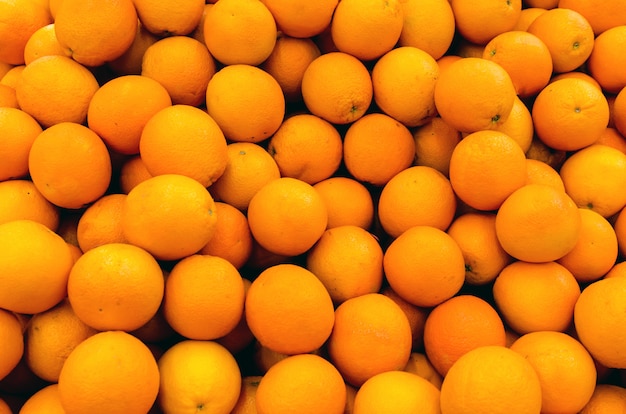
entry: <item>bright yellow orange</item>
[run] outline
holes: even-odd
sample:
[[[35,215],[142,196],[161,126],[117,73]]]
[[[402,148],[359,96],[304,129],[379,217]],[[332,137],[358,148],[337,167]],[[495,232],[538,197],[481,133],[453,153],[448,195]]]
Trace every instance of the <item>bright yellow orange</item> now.
[[[278,30],[273,15],[263,1],[255,0],[227,0],[225,1],[217,2],[207,10],[203,23],[204,39],[207,47],[212,56],[224,65],[244,64],[254,66],[259,65],[269,57],[276,43]]]
[[[321,181],[313,185],[326,204],[328,215],[327,229],[345,225],[355,225],[367,230],[371,227],[374,217],[374,204],[372,196],[366,186],[358,181],[350,177],[338,176],[334,176]]]
[[[111,80],[102,85],[94,94],[88,106],[87,119],[87,125],[100,136],[110,149],[119,153],[131,155],[139,153],[139,143],[142,131],[148,120],[157,112],[173,104],[167,89],[155,80],[147,76],[131,75],[122,75]]]
[[[28,324],[25,333],[26,352],[25,357],[28,367],[36,375],[47,382],[57,382],[63,365],[68,356],[77,345],[98,331],[84,323],[76,314],[68,300],[64,300],[54,307],[46,311],[33,315]]]
[[[165,3],[148,0],[133,0],[137,13],[140,22],[147,30],[161,38],[173,35],[186,35],[191,33],[197,26],[201,20],[205,2],[201,0],[195,0],[189,1],[185,0],[171,1]]]
[[[323,31],[330,25],[333,14],[338,3],[338,0],[328,0],[312,2],[301,0],[296,1],[278,0],[262,0],[273,16],[280,31],[290,37],[303,38],[310,38],[319,34]]]
[[[0,244],[3,254],[0,259],[0,267],[4,270],[0,276],[0,281],[3,288],[0,292],[0,308],[19,313],[34,314],[51,308],[62,300],[66,294],[66,286],[70,270],[73,265],[73,259],[69,249],[64,239],[43,224],[32,220],[22,219],[0,224]]]
[[[383,187],[379,197],[377,213],[380,224],[385,232],[394,238],[410,228],[419,225],[428,225],[444,231],[448,228],[456,213],[457,200],[451,184],[448,178],[440,172],[431,167],[423,166],[412,166],[403,170],[390,179]],[[415,206],[421,206],[416,211]]]
[[[109,243],[123,243],[126,241],[121,227],[121,213],[127,195],[114,193],[103,196],[85,209],[78,222],[77,229],[77,240],[81,251],[85,252],[95,247]]]
[[[463,202],[476,209],[484,211],[496,210],[500,207],[507,197],[526,183],[526,158],[524,152],[518,143],[506,133],[489,130],[484,130],[472,133],[463,138],[453,150],[450,161],[450,181],[452,188],[456,194]]]
[[[271,252],[286,256],[297,256],[309,250],[317,240],[321,237],[327,226],[328,215],[324,201],[311,185],[303,181],[289,177],[282,177],[273,180],[261,187],[250,200],[247,212],[249,226],[253,236],[258,243]]]
[[[111,181],[112,168],[110,155],[106,146],[102,140],[95,132],[84,125],[72,122],[62,122],[47,128],[34,141],[29,153],[28,162],[29,170],[32,181],[44,197],[57,206],[70,209],[78,209],[92,203],[105,194]]]
[[[318,182],[331,177],[339,168],[343,158],[343,144],[341,135],[334,125],[324,119],[311,114],[303,113],[287,117],[267,143],[267,150],[274,159],[282,177],[290,177],[299,179],[312,185]]]
[[[31,181],[26,179],[0,181],[0,199],[4,200],[0,208],[0,223],[4,223],[15,220],[24,219],[28,219],[39,222],[55,232],[60,224],[60,210],[43,196]]]
[[[571,326],[574,306],[580,294],[580,286],[572,273],[566,268],[556,262],[532,263],[521,261],[516,261],[506,266],[495,280],[493,287],[493,296],[497,309],[508,326],[520,335],[530,332],[549,330],[554,331],[565,331]]]
[[[226,151],[228,160],[224,172],[210,187],[210,192],[216,199],[234,206],[242,211],[246,211],[251,199],[261,187],[273,180],[280,178],[280,171],[276,162],[262,145],[250,142],[232,142],[227,145]]]
[[[466,40],[478,45],[483,45],[487,43],[496,36],[502,33],[510,31],[516,24],[522,9],[522,0],[504,1],[483,1],[471,3],[460,0],[451,0],[450,2],[455,18],[455,22],[458,33]]]
[[[357,414],[380,413],[386,410],[398,410],[394,412],[418,412],[428,414],[437,414],[441,412],[439,400],[440,392],[435,386],[425,379],[415,374],[402,371],[388,371],[376,375],[367,380],[358,390],[355,397],[353,413]]]
[[[173,104],[184,104],[192,106],[199,106],[205,104],[207,85],[217,70],[216,63],[204,45],[197,40],[187,36],[179,35],[160,39],[146,48],[142,58],[141,75],[154,79],[164,86],[170,95]]]
[[[458,130],[464,132],[473,132],[485,129],[492,129],[506,121],[514,105],[516,93],[515,87],[509,75],[503,67],[496,63],[489,60],[476,57],[467,57],[455,61],[448,65],[445,70],[441,72],[435,87],[434,97],[437,110],[442,119]]]
[[[393,240],[386,250],[383,262],[386,278],[392,288],[403,298],[414,305],[424,307],[432,307],[454,296],[461,288],[465,279],[465,263],[461,249],[454,239],[442,230],[429,226],[414,226],[409,229]]]
[[[346,168],[353,178],[378,187],[385,185],[393,176],[412,165],[415,155],[415,143],[411,131],[404,125],[388,115],[377,112],[373,112],[361,117],[349,126],[344,135],[343,160]],[[384,145],[380,140],[381,135],[386,137]]]
[[[488,407],[490,412],[500,414],[511,414],[536,413],[540,412],[542,403],[541,386],[539,378],[532,365],[518,353],[504,346],[483,346],[468,352],[457,360],[448,372],[442,383],[440,398],[442,414],[454,413],[461,414],[476,413]]]
[[[3,163],[0,167],[0,180],[4,181],[10,179],[25,178],[29,172],[28,165],[28,161],[29,153],[33,143],[38,135],[42,132],[42,127],[31,115],[17,108],[4,107],[0,107],[0,125],[2,125],[3,134],[3,138],[0,144],[0,155],[3,159]]]
[[[202,255],[196,254],[184,258],[176,263],[166,278],[165,291],[163,302],[164,315],[167,321],[174,330],[188,339],[205,340],[213,340],[221,337],[232,331],[242,317],[245,297],[244,283],[241,276],[235,267],[225,259],[215,256]]]
[[[346,386],[340,373],[335,366],[320,356],[312,354],[302,354],[287,357],[270,368],[263,376],[256,391],[256,409],[259,414],[285,414],[295,410],[299,413],[306,414],[324,413],[333,414],[343,414],[346,403]]]
[[[22,325],[16,316],[11,312],[4,309],[0,309],[0,335],[1,343],[0,348],[2,351],[2,358],[0,361],[0,379],[4,379],[18,364],[24,354],[24,339],[22,333]]]
[[[504,324],[497,312],[489,303],[477,296],[467,294],[455,296],[434,307],[429,314],[425,322],[424,331],[424,346],[426,355],[439,374],[445,377],[449,370],[460,357],[473,349],[483,346],[494,345],[504,346],[506,337]]]
[[[343,225],[326,230],[315,245],[306,254],[306,268],[314,274],[324,285],[336,305],[350,298],[379,291],[383,282],[383,251],[376,237],[363,228],[352,225]]]
[[[452,153],[454,149],[461,139],[461,133],[457,130],[453,128],[438,116],[433,118],[427,123],[415,129],[413,133],[416,155],[415,164],[434,168],[439,171],[447,177],[449,176],[449,166]]]
[[[428,53],[435,59],[441,58],[448,50],[452,44],[455,31],[455,26],[454,15],[449,1],[445,0],[428,0],[424,1],[412,0],[400,1],[404,21],[398,44],[400,46],[411,46],[416,47]]]
[[[407,364],[411,351],[412,338],[410,325],[404,312],[392,299],[379,293],[372,293],[355,297],[347,300],[337,307],[335,314],[335,324],[327,344],[329,359],[342,375],[346,382],[358,388],[370,378],[379,373],[392,370],[400,370]]]
[[[13,65],[20,65],[24,64],[24,48],[30,37],[36,30],[48,24],[52,23],[52,18],[47,10],[39,3],[28,0],[20,0],[16,1],[3,1],[0,5],[0,13],[3,17],[3,23],[0,29],[0,36],[3,40],[3,47],[0,53],[0,61]]]
[[[21,71],[19,81],[16,86],[16,96],[20,108],[32,116],[45,128],[61,122],[74,122],[82,125],[86,120],[89,103],[99,86],[97,79],[91,71],[81,64],[66,56],[53,55],[51,56],[42,56],[31,63]]]
[[[122,229],[127,241],[145,249],[158,259],[165,260],[176,260],[197,252],[210,240],[215,229],[217,217],[213,198],[205,187],[197,181],[186,176],[174,174],[164,174],[147,179],[133,188],[128,194],[122,210]]]
[[[61,45],[56,36],[55,23],[51,23],[36,30],[27,41],[24,50],[24,63],[29,64],[30,63],[39,57],[50,55],[62,55],[71,57],[71,52],[68,48]]]
[[[154,357],[149,348],[136,337],[121,331],[106,331],[97,333],[77,345],[67,358],[61,371],[58,383],[58,391],[62,405],[67,413],[90,411],[95,406],[109,413],[147,413],[156,400],[159,389],[159,370]]]
[[[502,204],[496,214],[496,230],[497,236],[504,250],[516,259],[531,262],[545,262],[557,260],[573,249],[577,242],[582,224],[578,207],[572,198],[566,193],[548,185],[538,184],[528,184],[521,187],[511,194]]]
[[[305,105],[310,112],[334,124],[349,124],[361,118],[369,108],[373,98],[373,89],[371,76],[366,66],[357,58],[347,53],[336,51],[328,53],[324,53],[310,63],[303,75],[302,82],[302,94]]]
[[[285,99],[279,83],[270,74],[255,66],[244,64],[227,65],[217,72],[210,80],[206,89],[206,105],[208,114],[213,117],[222,130],[227,139],[234,141],[241,141],[258,143],[268,138],[275,133],[282,122],[285,114]],[[261,4],[259,0],[253,0]]]
[[[100,66],[109,61],[118,58],[129,48],[133,41],[137,30],[138,18],[136,9],[133,0],[110,0],[95,2],[86,2],[78,0],[63,0],[55,13],[54,22],[54,30],[59,43],[62,47],[70,51],[72,58],[76,61],[88,67]]]
[[[245,314],[248,325],[253,334],[262,345],[276,352],[287,354],[309,353],[321,347],[329,337],[333,328],[335,317],[332,299],[322,282],[310,271],[303,267],[293,264],[281,264],[264,269],[252,283],[245,298]]]

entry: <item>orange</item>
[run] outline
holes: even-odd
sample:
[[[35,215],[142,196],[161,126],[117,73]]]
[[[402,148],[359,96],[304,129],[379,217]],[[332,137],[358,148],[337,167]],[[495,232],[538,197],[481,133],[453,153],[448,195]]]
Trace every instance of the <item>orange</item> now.
[[[47,128],[39,134],[30,149],[28,162],[31,179],[44,197],[57,206],[69,209],[78,209],[93,202],[103,195],[107,190],[111,180],[112,169],[111,160],[107,147],[99,136],[86,126],[72,122],[62,122]]]
[[[501,246],[498,240],[495,228],[496,214],[491,212],[467,212],[456,216],[446,231],[458,244],[465,260],[465,282],[472,285],[482,285],[493,282],[503,268],[513,260]]]
[[[304,113],[287,117],[267,143],[267,150],[276,162],[282,177],[291,177],[299,179],[310,184],[314,184],[330,177],[338,170],[343,158],[343,145],[342,138],[338,130],[329,122],[315,115]]]
[[[516,93],[515,87],[509,75],[504,68],[495,62],[477,57],[467,57],[452,62],[441,73],[435,86],[434,97],[437,110],[442,119],[452,127],[463,132],[474,132],[479,130],[496,128],[500,124],[506,121],[514,105]]]
[[[122,193],[126,194],[139,183],[153,176],[148,171],[139,154],[128,158],[122,164],[119,171],[119,185]]]
[[[306,254],[306,268],[314,274],[324,285],[336,305],[350,298],[369,293],[375,293],[379,291],[383,282],[383,251],[376,237],[363,228],[352,225],[345,225],[326,230],[317,243]]]
[[[411,351],[412,338],[410,325],[404,312],[397,303],[390,298],[379,293],[371,293],[348,299],[338,306],[335,312],[335,324],[327,345],[328,354],[333,365],[339,370],[346,382],[358,388],[374,375],[391,370],[400,370],[407,364]]]
[[[551,82],[564,78],[576,78],[584,80],[591,83],[599,89],[601,89],[601,87],[597,80],[587,73],[580,70],[576,70],[572,71],[555,74],[554,73],[550,81]],[[611,107],[610,100],[614,97],[606,95],[606,97],[609,102],[609,107]]]
[[[109,243],[123,243],[126,241],[121,227],[121,212],[127,196],[128,195],[114,193],[104,195],[85,209],[78,222],[77,229],[77,241],[82,253],[99,246]]]
[[[531,112],[522,99],[518,97],[516,97],[513,107],[509,116],[506,121],[501,124],[494,130],[507,134],[516,141],[525,153],[529,150],[532,142],[535,136],[532,116]]]
[[[532,6],[525,5],[522,9],[520,15],[516,24],[512,30],[526,31],[532,22],[540,15],[547,10],[544,5]],[[535,4],[536,3],[543,0],[534,0]],[[544,0],[549,2],[553,2],[556,0]],[[525,2],[528,3],[528,1]]]
[[[224,65],[244,64],[254,66],[259,65],[269,57],[276,43],[278,30],[273,15],[263,1],[255,0],[227,0],[216,3],[206,11],[203,26],[204,39],[207,47],[212,56]]]
[[[504,346],[482,346],[468,352],[458,359],[448,372],[442,383],[440,398],[442,414],[466,414],[479,412],[487,407],[491,413],[498,414],[539,413],[542,405],[541,384],[537,374],[531,364],[520,354]]]
[[[213,235],[209,241],[199,252],[201,254],[217,256],[225,259],[238,269],[244,266],[251,255],[253,242],[251,232],[249,228],[247,218],[244,213],[232,205],[222,202],[216,202],[215,207],[218,218]]]
[[[374,217],[374,204],[372,196],[366,186],[358,181],[350,177],[338,176],[332,176],[313,185],[326,204],[328,215],[327,229],[345,225],[355,225],[367,230],[371,227]]]
[[[447,177],[432,167],[422,166],[412,166],[403,170],[391,178],[383,187],[378,202],[378,218],[383,230],[393,238],[397,237],[405,231],[414,226],[421,225],[428,225],[442,230],[446,230],[455,216],[457,204],[456,196]],[[414,208],[420,205],[419,209]]]
[[[626,86],[626,76],[616,68],[624,65],[626,63],[622,51],[626,50],[626,21],[619,25],[608,29],[597,36],[595,40],[593,49],[587,61],[587,68],[590,74],[601,86],[604,91],[612,94],[616,94]],[[624,8],[624,15],[626,18],[626,8]]]
[[[624,412],[626,409],[626,389],[621,386],[613,384],[597,384],[590,399],[580,412],[580,414],[598,414],[608,412]]]
[[[439,67],[437,61],[428,53],[416,47],[408,46],[402,46],[390,50],[377,60],[372,70],[373,96],[375,102],[380,110],[396,119],[408,127],[420,126],[426,123],[436,115],[436,111],[434,99],[434,88],[439,75]]]
[[[250,330],[262,345],[276,352],[290,354],[308,353],[320,348],[330,336],[335,319],[334,309],[331,297],[322,282],[309,270],[294,264],[280,264],[266,268],[254,279],[247,293],[245,303],[245,315]]]
[[[600,137],[595,143],[600,144],[611,146],[625,153],[626,153],[626,139],[616,128],[612,127],[607,127]]]
[[[430,309],[416,306],[407,301],[400,296],[387,284],[386,284],[381,288],[380,293],[392,299],[404,312],[410,324],[412,336],[412,350],[423,350],[423,340],[424,324]]]
[[[16,87],[16,96],[20,108],[32,116],[45,128],[61,122],[73,122],[81,124],[86,120],[89,103],[99,86],[94,74],[81,64],[66,56],[54,55],[40,57],[29,64],[22,72]]]
[[[28,0],[20,0],[16,1],[3,1],[0,5],[0,13],[3,23],[0,29],[0,36],[3,40],[3,47],[0,53],[0,61],[13,65],[20,65],[24,63],[24,49],[27,42],[31,35],[38,29],[48,24],[52,23],[52,19],[48,11],[41,4]]]
[[[139,143],[139,152],[147,170],[154,176],[164,174],[178,174],[187,176],[196,180],[204,187],[208,187],[218,179],[224,171],[228,162],[227,149],[227,143],[223,133],[214,119],[201,109],[190,105],[178,104],[160,109],[150,117],[141,131]]]
[[[395,175],[412,165],[415,157],[415,143],[411,131],[404,125],[388,115],[377,112],[373,112],[361,117],[349,126],[344,135],[343,161],[347,170],[352,177],[362,182],[377,186],[383,186]],[[385,143],[381,142],[380,137],[385,137]]]
[[[609,106],[606,98],[599,89],[584,80],[572,78],[566,78],[552,82],[539,92],[532,106],[532,116],[535,131],[537,135],[546,145],[557,150],[574,151],[592,144],[597,141],[608,125],[609,119]]]
[[[2,79],[12,68],[17,66],[6,62],[0,61],[0,84],[2,80]],[[20,65],[23,66],[25,65]]]
[[[0,167],[0,180],[2,181],[10,179],[23,178],[27,176],[29,172],[28,167],[28,155],[33,143],[37,137],[42,132],[42,128],[36,120],[26,112],[16,108],[4,107],[0,107],[0,125],[3,131],[3,138],[0,144],[0,155],[4,161]]]
[[[253,343],[257,343],[254,336],[250,330],[244,313],[243,311],[237,324],[230,332],[223,336],[215,340],[227,349],[234,355],[238,354]],[[244,285],[244,291],[246,295],[252,282],[248,279],[242,278]]]
[[[0,363],[0,379],[4,379],[18,364],[24,353],[24,340],[22,334],[22,327],[17,317],[11,312],[0,308],[0,332],[2,356]]]
[[[57,382],[63,365],[71,351],[80,343],[97,332],[97,330],[87,325],[77,316],[68,300],[64,300],[54,307],[46,311],[33,315],[29,322],[25,333],[26,347],[25,359],[30,370],[43,380],[50,382]]]
[[[622,208],[613,218],[613,227],[618,243],[618,251],[621,256],[626,256],[626,209]]]
[[[559,259],[558,262],[570,270],[579,282],[585,283],[600,279],[604,275],[612,268],[618,257],[618,241],[616,233],[610,222],[596,211],[584,208],[580,208],[581,220],[582,225],[578,241],[574,248],[567,254]]]
[[[496,310],[486,301],[477,296],[466,294],[455,296],[438,305],[429,313],[424,326],[424,346],[426,355],[439,374],[445,377],[452,366],[460,357],[471,350],[482,346],[495,345],[504,346],[506,338],[504,325]]]
[[[556,262],[532,263],[521,261],[517,261],[506,266],[495,280],[493,287],[493,296],[497,309],[508,326],[517,333],[522,334],[537,331],[549,330],[554,331],[564,331],[570,327],[573,317],[574,306],[580,294],[580,288],[572,273],[565,267]]]
[[[415,129],[413,135],[415,143],[416,153],[415,164],[434,168],[443,174],[448,178],[450,159],[454,149],[461,139],[461,133],[457,130],[453,128],[441,118],[437,116],[428,121],[427,123]]]
[[[559,169],[567,157],[567,152],[563,150],[557,150],[548,146],[544,143],[536,136],[534,136],[526,153],[527,158],[539,160],[544,162],[557,170]]]
[[[611,118],[609,122],[609,126],[613,126],[615,128],[624,136],[626,133],[626,86],[616,94],[612,101],[612,106],[610,103],[610,112]]]
[[[260,142],[272,136],[282,123],[285,113],[285,99],[279,83],[270,74],[255,66],[244,64],[233,64],[225,67],[218,71],[210,80],[206,89],[206,105],[208,114],[213,117],[222,130],[227,139],[233,141]],[[250,0],[261,4],[259,0]]]
[[[574,324],[578,338],[596,361],[608,368],[621,368],[626,366],[623,350],[624,337],[623,322],[620,309],[624,307],[626,284],[626,278],[620,277],[605,278],[593,282],[584,288],[574,308]]]
[[[60,45],[70,51],[73,59],[86,66],[93,67],[99,66],[122,55],[130,46],[133,42],[138,24],[138,17],[133,0],[110,0],[94,2],[88,2],[77,0],[64,0],[55,12],[54,23],[56,36]]]
[[[231,353],[221,345],[213,341],[204,341],[184,340],[168,348],[159,360],[160,383],[158,400],[158,404],[163,412],[184,412],[200,410],[207,410],[212,413],[228,413],[234,408],[241,389],[241,374],[237,362]]]
[[[23,70],[26,68],[25,64],[20,65],[16,65],[11,67],[4,75],[0,80],[0,84],[3,84],[10,87],[15,88]]]
[[[559,0],[558,7],[571,9],[576,11],[585,17],[591,25],[596,36],[611,28],[619,25],[623,25],[626,20],[626,7],[621,1],[615,0],[605,0],[601,2],[585,0]]]
[[[521,97],[529,97],[534,95],[547,85],[552,75],[553,69],[552,59],[549,49],[541,39],[531,33],[523,31],[509,31],[497,35],[486,44],[483,54],[483,58],[490,60],[499,64],[506,70],[514,84],[517,94]]]
[[[208,340],[216,339],[225,335],[232,331],[242,317],[245,296],[244,283],[241,276],[235,267],[225,259],[216,256],[200,255],[191,255],[177,262],[172,269],[166,279],[164,302],[164,316],[172,328],[180,334],[189,339]]]
[[[436,370],[423,352],[412,352],[408,363],[403,370],[417,375],[427,380],[440,390],[443,378]]]
[[[615,264],[604,276],[604,278],[621,277],[625,275],[626,275],[625,270],[626,272],[626,262],[621,261]]]
[[[463,202],[476,209],[485,211],[497,210],[507,197],[526,183],[527,170],[524,151],[515,140],[505,133],[498,131],[484,130],[472,133],[463,138],[453,150],[450,161],[450,181],[452,188],[456,194]]]
[[[68,48],[61,45],[56,36],[55,23],[51,23],[36,30],[27,41],[24,50],[24,63],[27,65],[39,57],[50,55],[62,55],[71,57],[71,52]]]
[[[186,35],[191,33],[197,26],[201,20],[205,2],[201,0],[183,1],[181,0],[164,3],[151,0],[133,0],[140,22],[149,31],[160,37],[165,37],[173,35]]]
[[[197,252],[210,240],[215,230],[217,218],[214,201],[207,189],[194,179],[178,174],[165,174],[150,178],[137,185],[129,192],[123,207],[121,220],[123,233],[129,243],[142,247],[158,259],[165,260],[176,260]]]
[[[124,243],[109,243],[89,249],[77,259],[69,275],[67,288],[69,301],[78,318],[88,325],[99,330],[116,330],[133,331],[144,325],[156,314],[163,298],[164,286],[163,272],[158,263],[150,254],[140,247]]]
[[[160,39],[146,48],[142,58],[141,75],[155,80],[167,89],[173,104],[184,104],[192,106],[199,106],[205,103],[207,85],[217,70],[216,63],[204,45],[199,41],[188,36],[179,35]]]
[[[68,414],[88,411],[96,407],[109,413],[146,413],[153,404],[159,391],[159,370],[153,355],[148,347],[132,335],[121,331],[106,331],[95,334],[77,345],[67,358],[61,371],[58,383],[58,390],[62,406]]]
[[[109,148],[120,154],[139,154],[139,143],[142,130],[149,119],[158,111],[173,105],[167,89],[157,81],[146,76],[132,75],[122,75],[105,83],[95,92],[88,106],[87,121],[89,128],[98,134]]]
[[[51,414],[64,414],[66,413],[61,403],[58,388],[58,384],[54,383],[55,384],[46,385],[38,391],[30,396],[24,403],[20,409],[19,414],[35,414],[43,412]]]
[[[270,56],[259,66],[277,80],[288,103],[302,101],[302,93],[301,89],[303,76],[306,69],[311,62],[321,54],[319,48],[311,38],[303,38],[291,37],[279,32],[273,49]],[[324,2],[317,2],[313,3],[306,3],[315,6]],[[293,4],[290,2],[285,2],[285,6]]]
[[[327,226],[328,215],[324,201],[314,188],[309,183],[290,177],[282,177],[268,182],[254,194],[249,203],[247,213],[249,226],[255,240],[262,246],[273,253],[286,256],[297,256],[309,250],[317,240],[321,237]]]
[[[296,1],[276,0],[261,0],[272,14],[275,20],[279,30],[287,36],[299,38],[310,38],[319,34],[323,31],[330,25],[333,14],[338,3],[338,0],[328,0],[312,2],[301,0]]]
[[[403,298],[414,305],[424,307],[433,307],[455,295],[461,288],[465,279],[465,262],[461,249],[454,239],[442,230],[431,226],[414,226],[409,229],[393,240],[386,250],[383,262],[386,278],[391,287]]]
[[[327,413],[332,414],[343,414],[346,403],[346,386],[340,373],[332,364],[320,356],[312,354],[301,354],[287,357],[273,365],[261,379],[256,392],[256,409],[259,414],[281,414],[296,411],[303,414]]]
[[[141,75],[143,56],[147,48],[160,39],[161,38],[146,29],[144,25],[139,22],[133,42],[131,44],[123,54],[117,58],[107,62],[107,67],[111,69],[115,74],[122,75]]]
[[[210,187],[210,192],[216,199],[229,204],[243,211],[247,210],[250,201],[259,189],[271,181],[280,177],[280,171],[274,158],[261,145],[250,142],[232,142],[227,145],[226,151],[227,155],[227,161],[224,172]]]
[[[454,38],[455,28],[454,15],[449,1],[443,0],[429,0],[425,1],[411,0],[405,0],[400,3],[404,20],[398,44],[400,46],[412,46],[420,49],[428,53],[435,59],[441,58],[448,50],[452,44]]]
[[[367,380],[358,390],[354,402],[354,414],[360,414],[390,412],[417,412],[427,414],[440,414],[439,400],[440,392],[435,386],[425,379],[415,374],[402,371],[388,371],[376,375]]]
[[[552,186],[561,191],[566,191],[562,180],[558,172],[551,166],[545,162],[537,159],[528,158],[526,159],[527,169],[527,184],[543,184]]]
[[[605,145],[595,144],[574,153],[565,161],[560,170],[560,174],[567,193],[579,207],[589,208],[599,213],[607,219],[621,210],[626,204],[626,195],[621,190],[626,184],[626,155],[617,149]]]
[[[526,334],[514,341],[510,349],[521,354],[531,364],[538,375],[542,391],[542,412],[580,412],[590,399],[596,386],[597,373],[594,361],[582,344],[566,333],[550,331],[541,331]]]
[[[401,6],[400,0],[342,0],[336,6],[330,26],[332,41],[338,50],[349,54],[363,61],[371,61],[378,58],[395,47],[400,37],[404,21]]]
[[[262,375],[247,375],[242,377],[241,389],[240,392],[239,397],[235,406],[231,412],[231,414],[256,414],[257,411],[256,406],[256,392],[262,378]]]
[[[454,13],[456,28],[460,36],[468,41],[478,45],[484,45],[496,36],[502,33],[512,30],[516,23],[520,15],[522,7],[522,0],[500,1],[482,1],[471,4],[465,1],[459,0],[451,0],[450,3]]]
[[[496,214],[496,234],[504,250],[516,259],[531,262],[545,262],[557,260],[572,250],[577,242],[582,228],[580,213],[578,207],[574,201],[568,194],[548,185],[538,184],[527,184],[512,193],[502,204]]]
[[[0,208],[0,223],[4,223],[21,219],[29,219],[43,224],[51,230],[56,231],[60,222],[60,212],[58,208],[47,200],[43,196],[31,181],[26,179],[0,181],[0,199],[4,200]]]
[[[373,89],[371,76],[366,66],[357,58],[348,53],[335,51],[329,53],[325,53],[312,61],[303,74],[301,87],[304,103],[310,112],[334,124],[350,124],[363,116],[369,108],[373,98]]]
[[[15,108],[19,108],[17,101],[16,93],[14,88],[8,85],[0,84],[0,108],[5,107]]]
[[[39,313],[51,308],[62,300],[66,294],[66,288],[68,276],[73,263],[72,255],[64,239],[44,225],[38,222],[26,219],[21,219],[0,224],[0,244],[3,254],[0,259],[0,267],[4,269],[0,277],[0,284],[4,287],[0,292],[0,308],[19,313],[32,314]]]
[[[556,7],[541,14],[528,26],[527,31],[542,40],[549,49],[553,64],[553,70],[558,73],[571,71],[581,66],[589,57],[594,46],[594,32],[588,20],[581,14],[571,9]]]
[[[253,359],[254,365],[260,372],[262,374],[266,373],[270,367],[274,365],[281,360],[285,359],[290,355],[278,352],[271,349],[263,345],[259,342],[255,341],[253,345]],[[317,352],[313,352],[310,354],[314,354]]]

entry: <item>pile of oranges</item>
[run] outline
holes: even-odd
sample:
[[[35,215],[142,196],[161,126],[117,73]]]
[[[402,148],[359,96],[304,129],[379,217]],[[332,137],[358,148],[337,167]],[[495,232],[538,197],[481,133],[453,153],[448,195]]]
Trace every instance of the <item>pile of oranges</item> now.
[[[197,0],[0,0],[0,414],[67,413],[355,414],[378,413],[626,413],[626,29],[626,2],[620,0]]]

